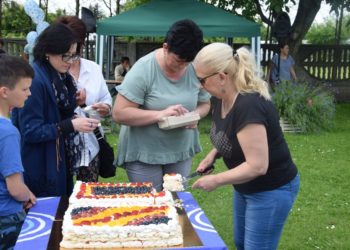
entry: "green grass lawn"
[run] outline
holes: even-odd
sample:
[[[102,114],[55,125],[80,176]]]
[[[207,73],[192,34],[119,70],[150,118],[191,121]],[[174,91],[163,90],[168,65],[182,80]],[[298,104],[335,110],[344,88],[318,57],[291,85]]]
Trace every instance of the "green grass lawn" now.
[[[337,104],[336,125],[332,131],[314,135],[285,134],[286,138],[294,160],[301,174],[301,188],[296,202],[285,226],[279,246],[281,250],[330,249],[343,250],[350,249],[350,182],[350,104]],[[230,249],[235,249],[233,242],[232,221],[232,189],[229,185],[209,193],[189,189],[207,216]],[[210,127],[210,119],[206,118],[199,123],[203,152],[194,157],[193,170],[202,158],[212,147],[208,136]],[[128,181],[125,172],[122,168],[118,168],[117,177],[108,179],[101,179],[102,181],[119,182]],[[110,134],[108,140],[116,146],[117,140],[117,134]],[[216,172],[226,170],[221,160],[216,164]]]

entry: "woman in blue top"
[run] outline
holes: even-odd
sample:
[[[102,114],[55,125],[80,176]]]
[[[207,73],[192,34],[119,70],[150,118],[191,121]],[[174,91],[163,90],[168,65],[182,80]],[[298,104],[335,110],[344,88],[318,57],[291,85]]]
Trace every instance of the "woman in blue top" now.
[[[197,126],[176,128],[171,130],[161,130],[157,123],[167,116],[179,116],[191,111],[197,112],[203,118],[208,112],[210,107],[209,94],[200,88],[193,67],[190,63],[202,46],[203,40],[202,32],[192,20],[182,20],[173,24],[167,34],[162,47],[138,60],[125,77],[123,83],[117,89],[119,93],[113,108],[113,119],[122,124],[120,132],[118,151],[118,165],[125,165],[130,182],[138,182],[147,181],[152,183],[157,190],[162,190],[163,174],[172,172],[179,173],[183,176],[187,176],[191,170],[192,158],[195,154],[201,151]]]
[[[71,76],[67,72],[73,61],[80,57],[76,54],[77,38],[71,29],[63,24],[52,24],[40,34],[37,40],[34,50],[34,62],[33,67],[35,74],[31,88],[31,94],[23,108],[13,112],[12,119],[19,129],[22,136],[21,150],[23,165],[25,170],[24,175],[25,182],[33,193],[39,197],[69,195],[73,187],[73,179],[70,173],[70,167],[79,157],[79,143],[75,139],[76,132],[92,132],[98,125],[99,121],[95,119],[78,117],[73,113],[77,105],[76,99],[79,94]]]
[[[203,87],[214,96],[213,100],[212,115],[213,122],[210,136],[214,147],[199,164],[197,171],[203,171],[214,163],[216,158],[222,157],[228,170],[217,174],[202,177],[193,184],[193,188],[198,188],[207,191],[211,191],[223,185],[234,185],[234,239],[237,250],[277,249],[278,243],[282,229],[299,189],[299,178],[297,169],[292,160],[290,153],[279,124],[279,116],[271,100],[267,84],[256,75],[257,69],[254,63],[254,56],[246,49],[242,48],[235,52],[229,45],[221,43],[213,43],[205,47],[199,52],[194,61],[194,67]]]
[[[286,41],[281,41],[279,44],[280,53],[274,55],[271,61],[269,70],[271,73],[271,81],[272,87],[274,87],[282,81],[290,81],[297,82],[297,78],[294,67],[295,63],[293,58],[289,53],[289,46]]]

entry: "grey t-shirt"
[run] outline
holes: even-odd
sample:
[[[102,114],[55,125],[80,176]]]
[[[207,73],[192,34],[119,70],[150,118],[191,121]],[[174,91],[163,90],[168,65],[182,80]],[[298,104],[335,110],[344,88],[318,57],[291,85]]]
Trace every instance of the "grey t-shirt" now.
[[[155,51],[151,53],[138,60],[131,70],[129,71],[121,85],[117,87],[119,93],[129,100],[140,105],[140,108],[147,110],[162,110],[172,105],[181,104],[190,111],[193,111],[197,106],[199,102],[208,102],[211,96],[204,90],[199,88],[199,83],[192,65],[189,65],[184,75],[177,81],[170,81],[164,74],[156,60],[155,55]],[[202,150],[199,141],[199,134],[197,129],[178,128],[170,130],[161,130],[157,123],[146,126],[121,126],[118,150],[117,163],[119,166],[126,162],[138,161],[150,164],[166,164],[186,160]]]
[[[273,80],[276,81],[278,74],[279,76],[280,81],[291,81],[293,80],[291,72],[291,68],[293,67],[295,63],[293,58],[289,54],[288,57],[286,59],[280,58],[280,63],[279,72],[278,69],[278,59],[279,55],[276,54],[272,59],[272,61],[274,65],[273,70],[273,74],[271,75]]]

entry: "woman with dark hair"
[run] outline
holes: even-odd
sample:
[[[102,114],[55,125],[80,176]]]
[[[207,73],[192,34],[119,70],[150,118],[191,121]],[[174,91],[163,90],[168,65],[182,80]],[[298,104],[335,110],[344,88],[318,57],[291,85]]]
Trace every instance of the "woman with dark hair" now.
[[[297,82],[297,77],[294,66],[295,66],[295,62],[293,58],[289,53],[289,46],[287,42],[288,41],[280,41],[279,46],[279,53],[274,55],[270,62],[268,75],[271,79],[270,82],[272,89],[282,81],[290,81]]]
[[[167,173],[178,173],[186,177],[190,173],[193,156],[201,151],[197,126],[182,127],[170,130],[163,130],[158,127],[158,122],[167,116],[180,116],[190,112],[195,112],[202,117],[206,116],[210,109],[209,94],[199,87],[199,83],[191,62],[203,44],[203,34],[199,27],[192,20],[186,19],[175,22],[170,28],[167,33],[162,47],[139,59],[126,75],[122,84],[117,87],[118,93],[113,109],[113,119],[121,124],[118,151],[118,165],[125,166],[130,181],[137,182],[152,182],[158,191],[162,189],[163,175]]]
[[[23,108],[14,111],[12,118],[22,134],[22,159],[25,171],[24,176],[25,182],[37,197],[70,195],[73,185],[73,179],[68,166],[73,164],[80,159],[79,141],[76,136],[77,132],[91,132],[98,126],[99,120],[74,116],[74,110],[77,106],[76,96],[77,89],[71,76],[67,73],[73,61],[80,57],[76,54],[77,38],[70,28],[62,24],[52,24],[40,34],[34,48],[34,62],[33,67],[35,74],[31,88],[31,94]]]
[[[73,61],[69,70],[69,72],[77,85],[78,89],[83,91],[79,99],[84,106],[91,106],[93,110],[97,111],[100,117],[105,117],[110,114],[112,99],[100,68],[96,63],[79,57],[78,59]],[[81,133],[81,137],[83,138],[83,144],[81,161],[76,166],[73,172],[77,175],[77,179],[86,182],[94,182],[98,181],[99,173],[99,160],[98,153],[100,149],[98,142],[94,133]],[[81,55],[83,50],[86,36],[86,27],[83,21],[76,16],[62,16],[56,20],[56,22],[65,24],[73,30],[78,39],[76,55]],[[83,116],[85,114],[79,108],[75,111]],[[100,133],[103,132],[102,127],[99,126]]]

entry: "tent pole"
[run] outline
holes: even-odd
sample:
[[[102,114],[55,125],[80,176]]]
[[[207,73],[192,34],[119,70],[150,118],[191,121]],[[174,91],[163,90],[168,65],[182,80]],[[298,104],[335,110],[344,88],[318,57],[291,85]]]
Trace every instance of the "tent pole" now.
[[[255,48],[256,44],[256,42],[255,44],[256,40],[255,37],[252,37],[251,40],[251,51],[255,58],[256,60],[256,46]]]
[[[259,36],[257,36],[257,51],[256,49],[257,53],[257,58],[258,74],[260,77],[261,73],[261,37]]]
[[[113,36],[109,37],[111,38],[110,51],[109,58],[110,62],[110,66],[108,71],[110,75],[111,70],[110,72],[111,67],[112,68],[112,72],[114,72],[113,63],[114,53],[115,37]]]
[[[99,38],[100,40],[100,35],[97,34],[95,40],[95,61],[98,65],[100,61],[99,60],[99,53],[100,55],[99,51],[100,49],[100,45]]]
[[[107,36],[107,60],[106,64],[105,79],[108,80],[109,80],[110,66],[110,61],[111,45],[111,36]]]
[[[226,37],[226,43],[232,47],[233,47],[233,37]]]
[[[85,58],[88,59],[89,59],[89,50],[90,49],[89,45],[90,47],[89,42],[89,33],[87,33],[86,38],[85,54]]]
[[[260,77],[260,74],[260,42],[260,36],[256,36],[258,37],[252,37],[251,40],[251,51],[254,56],[257,67],[258,67],[257,72]]]
[[[102,72],[103,72],[103,63],[104,41],[105,38],[104,35],[98,35],[97,40],[96,39],[98,45],[96,51],[96,59],[97,65],[98,63],[100,67]]]
[[[111,62],[112,62],[113,54],[113,47],[114,37],[109,35],[107,36],[106,37],[107,55],[105,77],[105,79],[109,80],[110,76]]]

